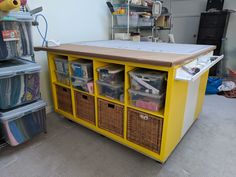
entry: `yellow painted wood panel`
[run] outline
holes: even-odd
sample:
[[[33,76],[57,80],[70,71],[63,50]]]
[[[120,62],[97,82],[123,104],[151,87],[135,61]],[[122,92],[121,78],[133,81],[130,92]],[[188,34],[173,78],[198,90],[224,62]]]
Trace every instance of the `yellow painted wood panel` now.
[[[163,135],[162,158],[165,162],[169,156],[181,139],[181,135],[183,126],[185,109],[186,102],[187,98],[188,82],[178,81],[177,82],[174,78],[175,74],[175,70],[173,68],[173,71],[169,73],[168,85],[167,94],[165,115]]]
[[[201,77],[200,85],[199,87],[198,100],[196,109],[195,116],[196,120],[198,118],[200,113],[202,110],[203,105],[205,96],[206,89],[209,73],[209,71],[205,72]]]

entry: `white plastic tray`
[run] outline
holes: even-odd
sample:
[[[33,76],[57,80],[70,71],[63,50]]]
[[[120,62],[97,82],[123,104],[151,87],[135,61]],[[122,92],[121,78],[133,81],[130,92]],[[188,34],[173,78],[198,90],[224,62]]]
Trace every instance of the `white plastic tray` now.
[[[208,54],[193,61],[192,62],[185,65],[185,66],[189,68],[199,65],[197,64],[202,64],[202,66],[199,72],[194,75],[191,74],[186,71],[181,67],[178,69],[177,70],[175,78],[175,80],[190,81],[194,82],[196,80],[200,77],[208,70],[213,66],[218,63],[218,62],[224,58],[224,55],[218,56],[212,56],[212,54]],[[213,58],[215,59],[211,61],[211,58]]]

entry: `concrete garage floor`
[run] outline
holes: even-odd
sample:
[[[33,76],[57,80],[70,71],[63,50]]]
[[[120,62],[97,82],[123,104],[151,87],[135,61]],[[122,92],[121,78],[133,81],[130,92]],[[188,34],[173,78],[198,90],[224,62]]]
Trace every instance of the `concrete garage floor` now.
[[[232,177],[236,176],[236,99],[228,99],[218,96],[207,96],[205,102],[204,108],[199,120],[193,126],[166,163],[162,165],[147,157],[97,134],[87,129],[61,118],[55,113],[48,115],[48,134],[38,136],[33,140],[23,145],[16,148],[9,147],[0,151],[0,177]]]

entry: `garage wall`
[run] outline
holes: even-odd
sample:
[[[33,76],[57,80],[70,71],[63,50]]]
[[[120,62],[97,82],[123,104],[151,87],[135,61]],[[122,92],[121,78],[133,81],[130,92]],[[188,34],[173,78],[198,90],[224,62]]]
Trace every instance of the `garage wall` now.
[[[177,43],[196,43],[201,12],[205,11],[207,2],[207,0],[164,0],[164,2],[165,6],[172,10],[173,17],[172,24],[173,22],[173,27],[171,31],[175,36],[175,39]],[[225,46],[225,58],[227,66],[231,68],[236,70],[236,37],[235,33],[236,25],[236,13],[232,14],[230,18],[229,25],[227,33],[227,39]],[[224,9],[232,9],[236,10],[236,1],[234,0],[225,0]]]
[[[205,10],[206,6],[206,0],[164,0],[164,6],[166,6],[172,13],[172,21],[173,27],[171,31],[174,35],[177,43],[196,43],[197,37],[200,18],[200,13]]]
[[[28,4],[31,9],[41,6],[43,6],[43,13],[47,19],[49,24],[48,39],[60,40],[61,43],[66,43],[82,41],[97,40],[105,40],[109,38],[109,26],[110,22],[108,9],[105,3],[107,0],[96,0],[92,1],[82,0],[71,0],[62,2],[57,0],[30,0]],[[49,81],[49,75],[47,61],[46,52],[36,52],[36,61],[42,66],[41,79],[41,90],[43,99],[47,102],[48,106],[48,111],[52,111],[51,91]],[[38,33],[34,27],[33,37],[34,35],[34,42],[35,46],[41,45],[42,41]],[[40,27],[44,32],[44,23],[40,21]]]
[[[236,28],[236,13],[235,13],[230,16],[229,24],[227,34],[227,39],[225,47],[225,57],[227,61],[227,67],[229,67],[235,70],[236,70],[236,32],[235,34]],[[224,8],[227,9],[232,9],[236,10],[236,1],[234,0],[225,0]]]

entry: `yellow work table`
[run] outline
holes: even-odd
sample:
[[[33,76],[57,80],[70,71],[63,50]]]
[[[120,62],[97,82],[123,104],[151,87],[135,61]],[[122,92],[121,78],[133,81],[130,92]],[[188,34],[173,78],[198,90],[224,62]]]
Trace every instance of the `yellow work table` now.
[[[209,69],[223,58],[223,56],[213,56],[214,46],[199,45],[177,44],[142,42],[118,41],[96,41],[92,42],[83,42],[72,44],[66,44],[56,47],[36,47],[35,51],[47,51],[51,80],[55,112],[56,112],[71,120],[107,137],[163,163],[165,162],[171,153],[198,117],[202,109],[206,87]],[[160,71],[167,74],[164,106],[159,111],[152,111],[131,105],[129,88],[131,87],[129,72],[138,68],[142,68]],[[67,83],[60,83],[56,71],[55,59],[62,58],[68,65],[68,78],[72,78],[72,71],[70,64],[80,59],[90,60],[93,68],[93,78],[94,92],[90,93],[74,88],[69,79]],[[98,68],[110,64],[116,64],[124,67],[124,92],[122,101],[110,98],[100,94],[98,83],[99,77]],[[199,71],[190,74],[189,69],[198,67]]]

